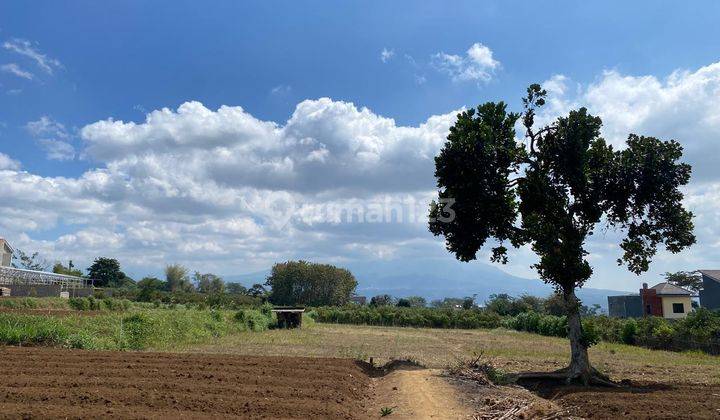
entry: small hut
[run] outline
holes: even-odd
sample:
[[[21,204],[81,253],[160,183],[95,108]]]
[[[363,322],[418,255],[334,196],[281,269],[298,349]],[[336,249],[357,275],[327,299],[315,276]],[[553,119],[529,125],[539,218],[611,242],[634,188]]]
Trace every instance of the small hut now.
[[[276,314],[278,327],[281,328],[300,328],[302,324],[302,315],[305,311],[304,307],[277,307],[271,310]]]

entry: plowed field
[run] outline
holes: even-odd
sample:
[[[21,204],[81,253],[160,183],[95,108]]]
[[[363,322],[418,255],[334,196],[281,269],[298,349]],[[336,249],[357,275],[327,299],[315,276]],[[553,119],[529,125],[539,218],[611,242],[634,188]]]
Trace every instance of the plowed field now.
[[[366,403],[371,381],[353,361],[345,359],[172,354],[163,353],[99,352],[38,348],[0,347],[0,417],[14,417],[67,418],[109,416],[140,418],[154,417],[175,418],[179,417],[308,418],[362,418],[367,411]]]

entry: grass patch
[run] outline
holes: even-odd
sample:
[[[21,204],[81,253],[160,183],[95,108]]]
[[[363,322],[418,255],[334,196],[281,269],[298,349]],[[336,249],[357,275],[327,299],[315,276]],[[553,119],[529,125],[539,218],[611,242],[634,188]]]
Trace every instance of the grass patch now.
[[[215,339],[244,331],[264,331],[272,325],[272,319],[259,310],[244,310],[241,322],[236,315],[228,311],[185,309],[144,309],[128,312],[108,312],[93,316],[72,315],[64,317],[53,317],[22,314],[0,313],[0,343],[10,345],[37,346],[53,346],[105,350],[124,350],[169,349],[184,345],[210,342]]]
[[[0,308],[11,309],[71,309],[68,299],[56,297],[43,298],[23,297],[2,297],[0,300]]]

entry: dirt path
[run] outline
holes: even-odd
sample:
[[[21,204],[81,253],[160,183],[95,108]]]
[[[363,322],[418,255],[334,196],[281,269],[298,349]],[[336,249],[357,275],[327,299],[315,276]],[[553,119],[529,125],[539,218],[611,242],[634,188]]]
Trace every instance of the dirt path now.
[[[368,416],[378,418],[381,408],[386,407],[392,408],[391,418],[400,419],[457,419],[472,418],[473,410],[467,405],[463,403],[463,396],[441,376],[441,370],[425,369],[405,369],[394,371],[383,377],[374,379],[376,383],[374,389],[374,403]]]

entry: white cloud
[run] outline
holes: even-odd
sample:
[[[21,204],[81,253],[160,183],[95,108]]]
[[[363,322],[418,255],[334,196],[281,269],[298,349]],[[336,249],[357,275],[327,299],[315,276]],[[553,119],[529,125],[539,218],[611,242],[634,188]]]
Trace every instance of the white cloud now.
[[[196,101],[183,104],[176,110],[164,109],[149,113],[143,122],[99,121],[81,128],[80,136],[85,143],[84,154],[99,166],[76,178],[44,177],[20,171],[13,163],[11,171],[0,171],[0,207],[0,228],[12,239],[37,231],[59,228],[66,233],[55,241],[27,241],[30,247],[44,251],[52,258],[68,254],[80,264],[106,252],[138,267],[161,267],[164,262],[180,259],[199,268],[248,271],[263,268],[280,258],[342,258],[382,243],[384,256],[393,248],[403,249],[399,242],[423,234],[426,241],[435,242],[427,232],[422,217],[404,227],[378,225],[358,236],[364,228],[357,223],[327,223],[304,217],[308,211],[324,206],[328,208],[410,194],[421,199],[424,212],[435,182],[432,177],[433,159],[444,140],[455,113],[432,117],[416,127],[398,126],[395,121],[349,103],[323,99],[303,101],[284,125],[255,118],[241,108],[224,106],[212,111]],[[41,139],[69,140],[72,136],[63,125],[47,117],[26,124],[29,132]],[[337,245],[349,241],[356,245],[351,249]],[[105,245],[98,239],[107,236],[111,241]]]
[[[12,159],[8,156],[6,154],[0,153],[0,170],[19,170],[20,168],[20,163]]]
[[[495,71],[500,68],[500,62],[494,59],[492,50],[488,47],[480,43],[474,43],[466,52],[465,56],[444,53],[440,52],[432,56],[432,63],[438,70],[450,75],[453,81],[464,81],[487,82],[491,80]]]
[[[390,49],[384,48],[383,49],[380,54],[380,58],[383,63],[387,62],[393,58],[395,54],[394,50]]]
[[[273,87],[270,92],[273,95],[284,95],[289,93],[292,91],[292,87],[288,85],[276,85],[278,86]]]
[[[31,81],[34,77],[32,73],[21,68],[18,64],[14,63],[8,63],[0,66],[0,70],[4,72],[12,74],[18,77],[23,78]]]
[[[62,161],[74,159],[76,154],[75,149],[70,143],[63,141],[52,139],[39,139],[38,142],[46,153],[46,157],[51,160],[57,160]]]
[[[3,43],[4,48],[26,57],[34,61],[38,67],[47,73],[52,75],[55,69],[63,68],[59,60],[49,57],[38,50],[29,40],[17,39],[12,39]]]
[[[433,186],[432,171],[433,157],[443,142],[455,113],[430,118],[427,122],[417,127],[400,127],[391,119],[380,117],[365,108],[359,109],[352,104],[323,99],[302,101],[284,126],[254,118],[239,107],[224,106],[213,112],[197,102],[184,103],[175,111],[165,109],[148,114],[144,124],[107,120],[88,125],[81,130],[81,136],[87,143],[87,154],[98,161],[111,163],[111,167],[131,174],[140,171],[146,176],[152,174],[156,179],[167,178],[166,167],[182,155],[183,166],[215,184],[304,192],[308,191],[323,192],[347,190],[385,191],[429,188]]]
[[[47,116],[42,116],[39,120],[26,123],[26,129],[35,137],[47,137],[47,136],[65,139],[69,137],[69,135],[64,125]]]
[[[25,127],[31,135],[35,138],[40,146],[46,153],[46,157],[51,160],[57,160],[62,161],[75,159],[76,153],[74,146],[68,141],[71,137],[64,125],[47,116],[42,116],[39,120],[28,122]]]
[[[401,258],[406,254],[443,253],[441,240],[430,235],[421,216],[413,223],[361,223],[344,221],[341,209],[361,207],[390,198],[412,197],[418,203],[426,203],[432,197],[435,183],[433,158],[444,142],[455,113],[433,116],[417,126],[405,126],[350,103],[323,98],[299,103],[291,117],[284,123],[260,120],[239,107],[223,106],[213,111],[198,102],[188,102],[173,110],[167,108],[148,113],[142,122],[103,120],[88,124],[80,130],[86,156],[98,166],[77,177],[45,177],[21,171],[19,163],[0,153],[0,230],[19,246],[42,251],[50,258],[71,257],[81,265],[102,254],[117,256],[123,264],[142,270],[157,269],[168,261],[180,261],[194,268],[222,273],[260,270],[279,260],[299,257],[329,261],[368,258]],[[720,255],[720,180],[714,170],[720,131],[720,64],[713,64],[694,71],[677,72],[667,77],[625,75],[615,71],[604,72],[592,83],[582,86],[559,74],[544,84],[550,93],[543,118],[547,120],[582,104],[604,119],[603,135],[617,145],[631,132],[679,140],[685,147],[687,159],[695,168],[685,201],[695,214],[699,244],[679,255],[659,255],[645,281],[651,282],[665,271],[714,267]],[[598,232],[589,243],[597,275],[588,285],[627,288],[633,277],[611,263],[618,254],[618,234]],[[528,267],[535,259],[530,250],[523,249],[514,253],[510,270],[517,274],[534,275]],[[68,130],[49,118],[31,126],[43,135],[59,140]],[[56,227],[64,233],[54,240],[33,240],[29,235]],[[330,209],[329,216],[317,217],[319,209]]]

